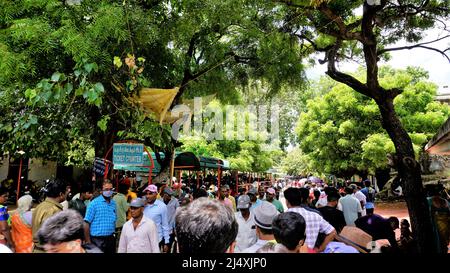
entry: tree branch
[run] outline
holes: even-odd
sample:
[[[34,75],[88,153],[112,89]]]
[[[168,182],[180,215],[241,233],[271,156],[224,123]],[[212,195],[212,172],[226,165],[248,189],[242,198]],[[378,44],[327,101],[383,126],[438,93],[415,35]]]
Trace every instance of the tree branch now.
[[[339,34],[342,39],[347,40],[357,40],[363,43],[365,43],[363,37],[360,32],[349,32],[348,27],[340,16],[336,15],[328,6],[326,3],[322,3],[319,7],[319,11],[320,11],[328,18],[334,22],[335,22],[339,29]],[[355,28],[354,22],[351,26],[352,29]]]
[[[374,94],[372,94],[370,89],[364,84],[355,78],[350,75],[337,71],[335,64],[338,51],[342,44],[342,40],[338,40],[331,50],[330,49],[327,53],[328,65],[328,69],[326,73],[328,75],[333,79],[337,81],[345,84],[352,88],[356,91],[360,93],[369,97],[374,98]]]
[[[421,47],[424,45],[436,42],[450,37],[450,35],[448,35],[443,37],[442,37],[432,41],[428,42],[420,43],[415,45],[407,46],[392,48],[388,48],[379,50],[377,53],[378,56],[386,52],[393,51],[403,50],[407,49],[409,50],[417,47]]]
[[[300,39],[303,39],[309,42],[313,47],[315,51],[326,52],[332,48],[333,46],[334,45],[330,45],[326,47],[322,48],[321,48],[313,41],[305,35],[303,34],[293,34],[296,36]]]

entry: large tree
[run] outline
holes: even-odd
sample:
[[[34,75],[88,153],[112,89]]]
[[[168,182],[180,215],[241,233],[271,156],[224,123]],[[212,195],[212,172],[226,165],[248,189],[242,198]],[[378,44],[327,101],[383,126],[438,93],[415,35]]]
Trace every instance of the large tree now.
[[[308,108],[299,116],[297,132],[299,136],[301,149],[310,159],[309,161],[314,170],[324,173],[331,173],[343,178],[348,178],[356,173],[363,176],[369,174],[381,174],[384,169],[389,173],[387,154],[393,154],[395,150],[394,145],[382,127],[376,103],[368,97],[356,92],[346,85],[336,82],[328,93],[308,101]],[[394,100],[394,106],[398,110],[398,114],[413,142],[413,146],[418,157],[423,147],[432,137],[450,114],[450,106],[434,101],[437,89],[436,85],[427,81],[428,73],[419,68],[410,67],[403,70],[385,66],[380,68],[380,83],[400,87],[405,91]],[[353,75],[360,80],[364,75],[364,71],[360,70]],[[385,182],[381,177],[377,177],[380,189]]]
[[[298,85],[304,79],[302,62],[293,62],[298,59],[299,44],[287,43],[291,38],[277,31],[277,23],[283,16],[271,8],[273,3],[264,4],[241,0],[221,1],[217,0],[149,1],[132,0],[120,1],[106,1],[82,0],[78,1],[6,0],[0,2],[0,97],[4,100],[0,106],[2,111],[9,114],[0,118],[0,137],[3,151],[12,153],[21,149],[31,156],[67,161],[65,154],[72,154],[76,149],[83,155],[86,146],[94,146],[96,156],[103,157],[114,142],[121,139],[131,138],[142,141],[156,152],[166,152],[165,160],[158,158],[163,167],[168,165],[174,147],[181,145],[170,137],[170,126],[161,126],[154,121],[143,116],[133,99],[141,87],[181,88],[173,104],[179,103],[183,97],[188,98],[216,93],[219,100],[237,102],[236,87],[246,85],[251,78],[263,79],[274,90],[279,89],[283,81]],[[276,52],[285,62],[274,62],[271,58]],[[83,145],[73,146],[74,140],[81,141]]]
[[[376,103],[380,112],[380,122],[394,144],[396,152],[395,163],[401,178],[414,234],[418,243],[418,251],[422,253],[435,251],[431,220],[422,183],[420,166],[416,160],[411,139],[396,112],[394,105],[394,99],[403,92],[401,87],[382,84],[379,79],[379,61],[387,56],[391,52],[399,50],[419,48],[430,49],[430,53],[437,52],[449,59],[445,51],[432,47],[432,41],[421,42],[429,29],[440,27],[446,30],[446,24],[449,20],[449,1],[443,0],[412,0],[392,1],[382,0],[378,1],[344,0],[279,0],[282,7],[288,8],[286,19],[290,24],[282,30],[298,38],[305,49],[311,52],[324,52],[324,58],[320,61],[327,64],[327,76],[350,87],[359,93],[373,99]],[[349,74],[339,70],[337,64],[347,59],[351,59],[363,63],[366,69],[366,76],[364,80],[358,79]],[[402,47],[390,46],[404,38],[410,45]],[[358,8],[362,8],[362,15],[357,15]]]

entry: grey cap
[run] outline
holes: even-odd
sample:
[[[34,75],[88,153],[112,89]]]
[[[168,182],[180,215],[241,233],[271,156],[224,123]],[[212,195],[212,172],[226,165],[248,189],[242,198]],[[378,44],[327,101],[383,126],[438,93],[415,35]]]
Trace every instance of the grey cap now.
[[[272,223],[275,218],[279,213],[274,205],[266,201],[262,201],[261,205],[257,206],[253,211],[255,222],[256,225],[261,228],[268,229],[272,229]]]
[[[162,192],[166,194],[167,194],[171,196],[174,194],[173,190],[169,187],[165,187],[164,191]]]
[[[143,207],[145,206],[145,202],[140,198],[136,198],[132,200],[130,204],[130,207]]]
[[[237,205],[237,209],[247,209],[249,208],[251,204],[250,197],[247,195],[241,195],[238,199]]]
[[[247,194],[250,194],[257,195],[257,190],[255,188],[251,188],[248,192]]]

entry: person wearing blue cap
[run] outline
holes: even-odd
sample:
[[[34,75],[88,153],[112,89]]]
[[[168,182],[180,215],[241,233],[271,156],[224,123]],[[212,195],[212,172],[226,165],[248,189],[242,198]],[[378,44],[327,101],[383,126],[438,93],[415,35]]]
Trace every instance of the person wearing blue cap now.
[[[131,215],[132,219],[128,220],[123,226],[119,243],[118,253],[159,253],[159,244],[157,227],[153,221],[143,215],[145,203],[141,198],[137,198],[132,200],[130,204]]]
[[[399,227],[391,226],[391,221],[377,214],[374,214],[374,208],[372,204],[366,205],[366,216],[361,217],[356,220],[355,223],[356,226],[367,233],[372,236],[373,240],[388,239],[391,246],[395,248],[398,246],[397,243],[394,230]]]

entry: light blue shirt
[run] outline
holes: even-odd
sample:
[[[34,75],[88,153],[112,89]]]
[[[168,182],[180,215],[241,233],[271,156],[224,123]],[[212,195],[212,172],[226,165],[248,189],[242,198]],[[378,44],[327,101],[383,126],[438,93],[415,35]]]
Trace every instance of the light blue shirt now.
[[[169,234],[170,233],[172,233],[172,231],[175,227],[175,216],[177,208],[180,206],[178,201],[179,200],[173,197],[171,199],[166,206],[167,208],[168,223],[170,230]],[[164,202],[163,200],[160,201]]]
[[[87,208],[86,214],[84,220],[90,224],[90,236],[108,236],[112,235],[115,231],[116,215],[116,205],[115,201],[111,199],[109,204],[102,195],[100,195],[91,202],[91,203]]]
[[[169,244],[170,232],[171,229],[168,223],[168,218],[167,207],[163,202],[159,200],[155,200],[155,201],[152,205],[148,204],[145,206],[144,213],[145,216],[150,219],[153,220],[157,227],[158,232],[159,240],[160,242],[164,237],[165,241],[165,244]]]
[[[262,202],[260,199],[257,199],[255,203],[251,205],[250,210],[251,211],[263,203]]]

